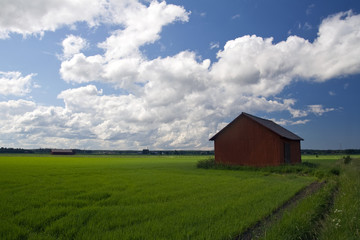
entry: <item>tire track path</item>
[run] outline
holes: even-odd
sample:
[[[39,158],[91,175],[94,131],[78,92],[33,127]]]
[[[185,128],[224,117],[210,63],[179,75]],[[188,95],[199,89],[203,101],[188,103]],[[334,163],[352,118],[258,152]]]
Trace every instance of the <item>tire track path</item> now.
[[[318,191],[326,182],[319,182],[315,181],[297,193],[290,199],[274,211],[269,215],[256,223],[256,224],[249,228],[244,232],[234,238],[234,240],[246,240],[257,239],[264,235],[266,229],[275,221],[281,218],[285,210],[291,209],[293,207],[301,200],[306,197]]]

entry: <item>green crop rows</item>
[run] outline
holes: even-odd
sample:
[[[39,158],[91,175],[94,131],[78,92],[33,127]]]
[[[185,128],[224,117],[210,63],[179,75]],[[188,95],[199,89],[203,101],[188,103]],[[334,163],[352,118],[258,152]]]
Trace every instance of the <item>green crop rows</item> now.
[[[280,205],[289,199],[297,192],[316,179],[312,176],[300,176],[293,174],[266,174],[262,172],[196,169],[196,162],[207,157],[163,157],[71,156],[0,155],[0,239],[231,239],[269,214]]]

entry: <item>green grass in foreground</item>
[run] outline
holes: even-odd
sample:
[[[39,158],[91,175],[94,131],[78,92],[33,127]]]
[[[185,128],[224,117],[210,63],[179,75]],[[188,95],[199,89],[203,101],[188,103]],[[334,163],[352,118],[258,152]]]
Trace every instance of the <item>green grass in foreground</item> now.
[[[336,239],[340,240],[345,239],[351,240],[360,239],[360,158],[353,159],[349,164],[342,164],[341,169],[342,173],[339,178],[339,189],[332,209],[324,224],[321,239]]]
[[[319,233],[321,219],[325,216],[332,202],[332,195],[337,185],[335,181],[331,180],[327,182],[323,188],[313,194],[306,197],[293,208],[285,212],[279,222],[274,222],[269,229],[266,229],[264,237],[261,239],[272,240],[276,240],[280,239],[284,240],[303,239],[319,239],[320,231]]]
[[[340,240],[345,239],[360,239],[360,160],[359,156],[352,156],[352,161],[347,164],[338,156],[324,156],[314,159],[310,157],[305,158],[304,161],[308,161],[319,165],[325,169],[333,169],[335,165],[339,169],[341,173],[338,177],[334,176],[326,178],[327,184],[317,192],[308,196],[293,208],[287,210],[280,220],[276,221],[267,229],[262,239],[290,239],[322,239],[331,240],[336,239]]]
[[[347,239],[360,239],[360,156],[348,156],[347,162],[345,156],[335,155],[330,156],[302,156],[303,164],[274,167],[255,168],[215,165],[210,159],[198,162],[198,166],[209,169],[213,168],[218,169],[225,169],[245,171],[251,169],[256,172],[285,173],[296,173],[302,175],[308,175],[315,176],[323,181],[326,181],[326,185],[318,191],[311,195],[307,196],[296,205],[286,210],[280,219],[271,218],[271,225],[264,230],[264,236],[253,236],[254,238],[269,239]]]
[[[0,156],[0,239],[230,239],[269,214],[298,191],[316,179],[306,176],[271,174],[249,171],[206,170],[196,168],[196,162],[204,157],[149,157],[61,156],[11,156]]]

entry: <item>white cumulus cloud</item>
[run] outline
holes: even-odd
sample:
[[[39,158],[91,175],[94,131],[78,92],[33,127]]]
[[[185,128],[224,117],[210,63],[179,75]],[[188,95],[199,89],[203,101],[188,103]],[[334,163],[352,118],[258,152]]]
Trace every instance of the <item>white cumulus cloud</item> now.
[[[23,96],[31,92],[33,86],[33,77],[37,74],[31,74],[24,76],[19,72],[1,72],[0,70],[0,95],[4,95],[6,96],[10,95],[19,96]]]
[[[333,111],[336,109],[334,108],[325,108],[321,105],[309,105],[308,107],[308,111],[316,115],[319,115],[320,116],[327,112]]]
[[[139,4],[129,7],[123,13],[121,20],[123,27],[113,32],[105,41],[97,45],[105,51],[104,55],[86,56],[81,53],[74,54],[73,57],[62,62],[60,72],[62,77],[65,81],[78,83],[96,81],[110,82],[122,88],[131,88],[136,84],[139,79],[137,77],[140,66],[144,59],[144,57],[139,49],[143,45],[152,43],[160,38],[160,33],[163,27],[175,21],[188,21],[189,14],[184,8],[163,2],[152,1],[149,6]],[[64,53],[67,52],[64,45]]]
[[[318,38],[312,43],[302,38],[295,36],[288,37],[287,40],[274,44],[272,38],[265,39],[255,36],[244,36],[227,42],[223,50],[218,52],[218,62],[214,63],[211,71],[213,78],[220,82],[225,82],[238,92],[249,94],[265,96],[272,96],[281,92],[283,88],[292,82],[300,79],[304,80],[322,82],[335,77],[359,73],[360,69],[360,46],[358,43],[360,40],[360,15],[353,15],[352,12],[345,12],[331,16],[323,21],[319,28]]]
[[[68,35],[62,42],[63,52],[62,58],[67,59],[71,58],[76,54],[80,53],[80,51],[88,46],[87,40],[80,37],[72,35]]]
[[[75,1],[71,0],[65,0],[61,1],[55,0],[35,0],[31,1],[15,0],[5,0],[1,2],[0,15],[0,38],[8,38],[10,33],[16,33],[24,36],[34,34],[38,34],[42,35],[46,31],[54,31],[59,28],[66,25],[71,25],[81,21],[86,22],[91,26],[98,25],[100,21],[108,15],[107,13],[108,1],[102,0],[95,0],[91,1],[83,0],[79,0]]]
[[[140,4],[135,8],[131,8],[124,12],[123,21],[124,29],[120,29],[113,32],[111,36],[107,38],[105,42],[100,43],[98,46],[106,51],[105,56],[107,60],[116,59],[140,54],[138,49],[141,45],[152,43],[160,38],[160,34],[162,27],[175,21],[188,21],[188,17],[189,13],[186,12],[184,8],[170,4],[166,4],[166,2],[162,2],[152,1],[148,7]]]
[[[66,82],[77,84],[88,84],[63,91],[57,96],[64,101],[64,107],[40,106],[27,102],[17,102],[22,107],[21,114],[11,113],[10,106],[16,102],[8,102],[0,104],[4,112],[13,116],[1,121],[3,130],[8,134],[26,136],[20,141],[24,144],[37,140],[55,146],[65,147],[72,142],[72,147],[138,149],[144,147],[159,148],[209,148],[208,138],[223,126],[230,118],[235,117],[242,111],[253,113],[260,112],[289,112],[294,119],[279,121],[287,125],[307,123],[309,114],[320,116],[336,109],[318,104],[309,105],[304,109],[296,109],[296,99],[278,97],[285,87],[296,81],[311,81],[322,82],[333,78],[360,72],[360,36],[359,32],[360,15],[355,15],[351,12],[344,12],[325,18],[319,27],[318,37],[312,42],[296,36],[289,36],[285,41],[274,43],[272,38],[264,38],[257,36],[244,36],[228,41],[217,55],[217,61],[212,62],[189,50],[180,52],[172,56],[148,59],[141,50],[142,46],[153,43],[159,39],[163,27],[176,21],[187,22],[189,13],[182,7],[155,1],[146,6],[137,2],[132,2],[124,14],[108,13],[109,21],[121,23],[121,27],[111,33],[107,39],[96,46],[104,50],[103,54],[86,56],[82,50],[87,46],[86,40],[75,36],[68,36],[63,43],[63,59],[59,73]],[[115,87],[115,94],[108,95],[96,86],[97,82]],[[125,7],[119,1],[117,9]],[[121,94],[116,92],[121,87]]]
[[[0,39],[9,38],[11,33],[20,34],[24,36],[36,34],[37,35],[43,35],[47,31],[54,31],[62,27],[67,26],[75,28],[76,23],[83,22],[87,23],[89,27],[94,27],[103,23],[128,26],[132,28],[127,28],[128,34],[142,33],[138,40],[154,33],[148,31],[154,28],[147,29],[146,26],[150,24],[156,24],[159,22],[153,20],[153,15],[147,15],[147,11],[148,7],[136,0],[76,0],[64,0],[60,1],[56,0],[34,0],[30,1],[16,0],[4,0],[1,2],[0,15]],[[168,5],[164,2],[159,3],[156,1],[152,1],[149,8],[153,8],[153,14],[162,14],[163,21],[167,21],[178,11],[179,7],[172,5]],[[138,12],[144,13],[138,20],[134,17],[139,17]],[[165,12],[158,8],[165,7],[166,4],[167,8]],[[142,23],[138,22],[139,19],[143,19]],[[143,30],[141,33],[137,30]]]
[[[138,28],[128,25],[125,29],[114,32],[105,42],[99,44],[105,51],[104,55],[85,56],[80,53],[62,64],[61,72],[65,80],[70,82],[93,81],[112,83],[115,87],[127,90],[131,94],[119,96],[97,96],[87,101],[91,104],[85,108],[94,110],[93,116],[107,116],[105,120],[97,120],[103,123],[96,126],[94,134],[107,138],[120,139],[128,135],[140,142],[146,142],[146,146],[169,147],[207,146],[206,140],[210,134],[215,132],[219,124],[229,117],[242,111],[254,112],[261,111],[265,112],[288,111],[295,119],[283,123],[288,125],[295,124],[305,124],[309,119],[298,119],[306,117],[311,113],[318,115],[335,110],[321,105],[311,105],[306,109],[295,109],[296,99],[283,99],[273,98],[294,81],[325,81],[331,78],[359,72],[360,59],[354,56],[360,52],[359,16],[348,12],[340,13],[327,18],[320,24],[318,37],[313,43],[296,36],[289,36],[286,41],[274,43],[272,38],[265,39],[257,36],[244,36],[227,42],[222,50],[217,53],[218,60],[213,63],[190,51],[184,51],[172,56],[149,60],[139,51],[142,45],[152,43],[159,38],[161,26],[177,20],[186,20],[186,11],[178,11],[180,17],[164,18],[159,16],[160,25],[143,37],[137,38],[126,29],[143,29],[143,24],[141,20]],[[124,50],[120,47],[124,33],[135,39],[133,45]],[[155,3],[152,9],[147,9],[149,15],[155,9],[166,10],[166,4]],[[86,76],[90,69],[96,69],[94,76]],[[112,106],[105,112],[104,107],[98,109],[90,106]],[[72,112],[84,112],[84,110],[73,108]],[[145,141],[144,137],[152,140],[152,145]],[[70,106],[68,98],[64,98],[66,105]],[[101,99],[107,103],[92,102]],[[97,67],[89,67],[95,62]],[[90,62],[91,57],[98,61]],[[72,74],[70,79],[66,74]],[[82,62],[89,64],[82,66]],[[66,69],[67,64],[72,65]],[[141,128],[142,124],[146,129]]]

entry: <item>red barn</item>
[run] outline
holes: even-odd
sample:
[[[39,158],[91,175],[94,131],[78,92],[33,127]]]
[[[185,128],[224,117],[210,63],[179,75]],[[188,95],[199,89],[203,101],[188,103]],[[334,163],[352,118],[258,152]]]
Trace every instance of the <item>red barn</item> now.
[[[274,166],[288,163],[293,164],[301,162],[300,142],[302,138],[273,122],[273,121],[257,117],[246,113],[242,113],[209,140],[214,141],[215,159],[216,163],[222,163],[234,165],[261,166]]]
[[[76,152],[70,149],[52,149],[51,152],[52,155],[74,155],[75,153]]]

